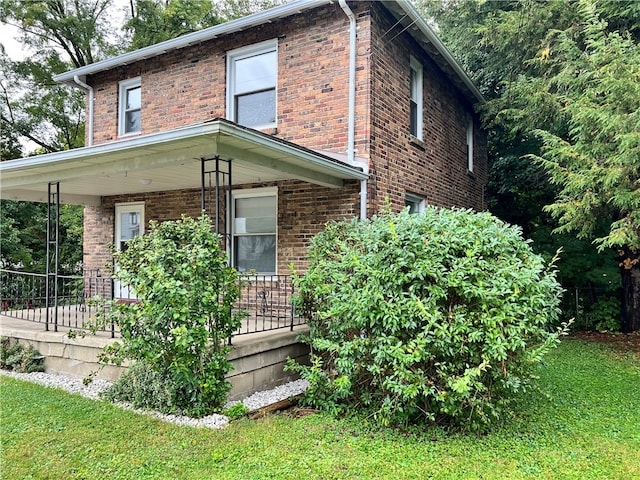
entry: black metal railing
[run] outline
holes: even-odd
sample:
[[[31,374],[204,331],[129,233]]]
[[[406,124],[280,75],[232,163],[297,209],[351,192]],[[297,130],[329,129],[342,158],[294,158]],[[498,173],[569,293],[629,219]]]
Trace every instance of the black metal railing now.
[[[267,275],[249,276],[245,275],[241,277],[243,282],[240,298],[236,305],[237,309],[244,310],[247,315],[236,335],[253,333],[286,328],[293,329],[294,326],[305,324],[304,319],[296,314],[295,307],[290,303],[295,290],[290,275]]]
[[[40,274],[0,269],[0,314],[6,316],[44,324],[46,330],[57,331],[59,327],[75,329],[86,329],[93,325],[98,314],[108,308],[108,301],[112,300],[129,302],[137,301],[126,288],[117,288],[112,278],[100,276],[93,271],[91,275],[75,276],[57,276],[57,282],[50,281],[47,293],[46,274]],[[291,301],[294,290],[291,277],[287,275],[243,276],[241,294],[235,308],[244,311],[247,315],[234,335],[241,335],[281,329],[291,329],[295,326],[305,324],[304,319],[297,315]],[[118,335],[114,324],[97,327],[97,330],[109,332],[114,336]]]
[[[45,274],[41,274],[0,269],[0,314],[10,317],[44,324],[46,330],[58,331],[58,327],[77,329],[85,329],[95,325],[94,320],[100,312],[106,308],[106,300],[112,299],[112,278],[96,276],[92,277],[59,275],[51,276],[47,291],[47,279]],[[113,323],[97,329],[109,332],[115,337],[115,329]]]

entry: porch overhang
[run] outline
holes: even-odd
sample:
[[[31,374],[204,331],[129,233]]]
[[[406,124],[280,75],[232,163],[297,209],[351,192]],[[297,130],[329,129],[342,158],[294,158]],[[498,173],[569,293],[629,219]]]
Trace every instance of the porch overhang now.
[[[225,119],[217,119],[162,132],[137,136],[99,145],[8,161],[0,163],[0,198],[5,199],[47,202],[47,184],[60,182],[60,201],[64,203],[90,205],[100,205],[102,196],[108,196],[193,188],[199,188],[201,184],[201,160],[219,157],[233,162],[233,184],[258,183],[295,179],[332,188],[340,188],[346,180],[365,180],[368,176],[357,166],[348,164],[321,152],[315,151],[258,131],[238,125]]]

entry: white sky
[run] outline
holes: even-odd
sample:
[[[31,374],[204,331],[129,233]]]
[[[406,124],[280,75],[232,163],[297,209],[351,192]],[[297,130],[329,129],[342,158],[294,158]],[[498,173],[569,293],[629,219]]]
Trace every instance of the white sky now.
[[[24,54],[22,46],[16,39],[19,35],[19,30],[13,26],[2,23],[0,30],[0,42],[5,48],[7,53],[12,60],[18,60],[23,58]]]
[[[30,53],[24,50],[22,45],[17,39],[20,35],[20,31],[16,27],[4,23],[0,23],[0,43],[4,46],[7,53],[12,60],[20,60]],[[123,24],[123,20],[129,9],[129,0],[112,0],[112,6],[108,12],[114,19],[113,24],[115,28],[119,28]]]

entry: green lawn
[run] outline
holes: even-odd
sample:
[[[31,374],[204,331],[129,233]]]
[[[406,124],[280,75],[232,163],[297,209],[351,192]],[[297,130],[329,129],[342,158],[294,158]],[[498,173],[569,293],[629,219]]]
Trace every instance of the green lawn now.
[[[640,358],[610,346],[567,339],[548,359],[547,365],[540,371],[540,385],[549,395],[549,399],[537,393],[523,396],[516,417],[484,436],[448,434],[435,427],[414,435],[387,430],[374,433],[352,420],[335,420],[318,414],[297,418],[286,415],[271,416],[257,421],[241,420],[220,431],[175,426],[149,417],[121,410],[111,405],[5,377],[0,377],[2,461],[0,476],[7,479],[354,479],[362,478],[383,479],[490,479],[547,478],[570,479],[640,479]]]

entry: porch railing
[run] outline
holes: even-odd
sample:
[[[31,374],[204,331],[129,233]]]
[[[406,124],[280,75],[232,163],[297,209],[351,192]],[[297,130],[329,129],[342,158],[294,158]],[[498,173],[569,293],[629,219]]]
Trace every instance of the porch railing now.
[[[105,300],[114,300],[114,283],[112,278],[97,275],[71,276],[57,276],[57,284],[51,281],[47,292],[46,274],[40,274],[0,269],[0,314],[6,316],[44,324],[44,329],[57,331],[58,327],[77,329],[87,328],[99,312],[105,308]],[[304,319],[297,315],[291,301],[294,288],[289,275],[268,275],[266,276],[243,276],[241,296],[235,308],[245,311],[248,315],[234,335],[248,334],[280,329],[291,329],[295,326],[305,324]],[[117,336],[117,330],[113,324],[101,329],[110,333],[112,337]],[[127,301],[137,301],[131,298],[121,298],[128,289],[118,289],[120,293],[118,300]],[[57,285],[57,296],[54,289]]]

